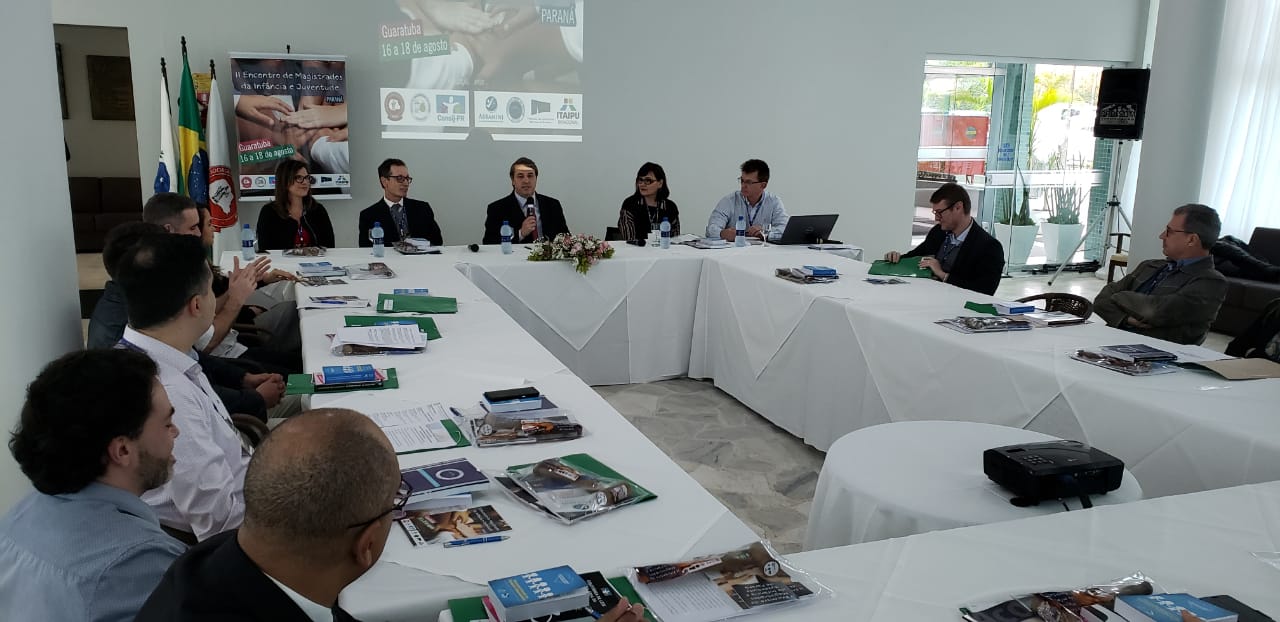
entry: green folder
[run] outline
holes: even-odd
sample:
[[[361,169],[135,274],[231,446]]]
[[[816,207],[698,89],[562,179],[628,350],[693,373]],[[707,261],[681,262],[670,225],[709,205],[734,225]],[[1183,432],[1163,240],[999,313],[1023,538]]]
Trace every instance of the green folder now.
[[[656,494],[610,468],[586,453],[564,455],[557,459],[570,466],[588,471],[607,478],[622,480],[632,487],[633,492],[632,497],[636,500],[634,504],[657,498]],[[516,465],[507,467],[508,476],[515,471],[531,465],[531,464]]]
[[[391,318],[380,316],[345,316],[344,321],[347,327],[364,327],[390,323],[416,323],[421,331],[427,334],[427,340],[435,340],[442,337],[433,319],[428,317],[413,317]]]
[[[448,297],[385,294],[379,294],[375,310],[380,313],[403,312],[430,313],[457,313],[457,299]]]
[[[398,452],[397,455],[406,455],[416,453],[461,447],[468,447],[472,444],[454,421],[450,420],[444,420],[440,422],[448,432],[451,438],[455,441],[455,445],[451,447],[441,447],[402,452]]]
[[[867,274],[875,276],[890,276],[924,278],[931,278],[933,273],[927,269],[919,268],[920,257],[904,258],[895,264],[884,260],[875,260]]]
[[[993,304],[969,301],[964,304],[965,309],[979,313],[994,315],[998,315],[998,312]]]
[[[313,383],[312,374],[290,374],[287,379],[285,395],[309,395],[317,393]],[[319,393],[342,393],[356,391],[383,390],[399,388],[398,377],[395,368],[390,368],[386,370],[387,377],[381,387],[373,388],[338,389],[325,391]]]

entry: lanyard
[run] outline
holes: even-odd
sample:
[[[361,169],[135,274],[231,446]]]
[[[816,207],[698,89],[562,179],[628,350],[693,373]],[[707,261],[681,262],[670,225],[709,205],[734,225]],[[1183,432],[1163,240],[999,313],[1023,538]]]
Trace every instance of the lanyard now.
[[[750,204],[748,203],[746,197],[742,196],[744,202],[745,210],[747,217],[747,225],[751,226],[763,207],[764,197],[762,196],[753,213],[752,213]]]

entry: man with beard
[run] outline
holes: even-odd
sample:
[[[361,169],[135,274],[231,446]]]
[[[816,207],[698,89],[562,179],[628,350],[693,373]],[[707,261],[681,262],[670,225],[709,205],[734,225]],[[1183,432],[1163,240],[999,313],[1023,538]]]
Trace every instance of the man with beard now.
[[[131,620],[171,563],[186,547],[163,532],[154,511],[139,498],[146,491],[161,487],[171,476],[174,442],[179,432],[173,421],[173,408],[159,380],[157,365],[144,354],[127,350],[89,350],[66,355],[48,365],[28,387],[26,401],[8,446],[14,458],[36,490],[18,502],[0,521],[0,620]]]

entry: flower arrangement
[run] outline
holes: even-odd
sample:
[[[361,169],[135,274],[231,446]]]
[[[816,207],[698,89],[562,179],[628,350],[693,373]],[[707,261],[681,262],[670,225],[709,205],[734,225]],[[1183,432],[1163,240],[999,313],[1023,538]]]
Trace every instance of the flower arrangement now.
[[[615,249],[607,242],[586,234],[565,234],[557,235],[553,240],[539,240],[533,244],[528,259],[534,261],[573,260],[577,271],[585,275],[592,266],[602,259],[612,258]]]

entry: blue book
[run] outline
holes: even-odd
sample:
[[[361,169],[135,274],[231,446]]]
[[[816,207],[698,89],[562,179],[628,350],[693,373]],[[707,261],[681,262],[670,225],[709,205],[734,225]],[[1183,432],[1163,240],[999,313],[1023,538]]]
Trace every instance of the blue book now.
[[[824,266],[805,265],[801,267],[801,272],[807,276],[837,276],[838,274],[835,268]]]
[[[375,368],[371,365],[339,366],[325,366],[321,368],[325,384],[337,384],[355,382],[371,382],[377,380]]]
[[[1140,595],[1122,595],[1117,598],[1115,604],[1115,612],[1130,622],[1182,622],[1181,610],[1185,610],[1193,614],[1205,622],[1235,622],[1239,619],[1237,614],[1184,593],[1170,594]]]
[[[396,288],[392,291],[394,295],[404,295],[425,296],[429,296],[429,290],[426,288]]]
[[[551,615],[565,611],[587,607],[589,600],[589,592],[585,581],[567,565],[489,581],[491,603],[501,620],[522,620]]]

